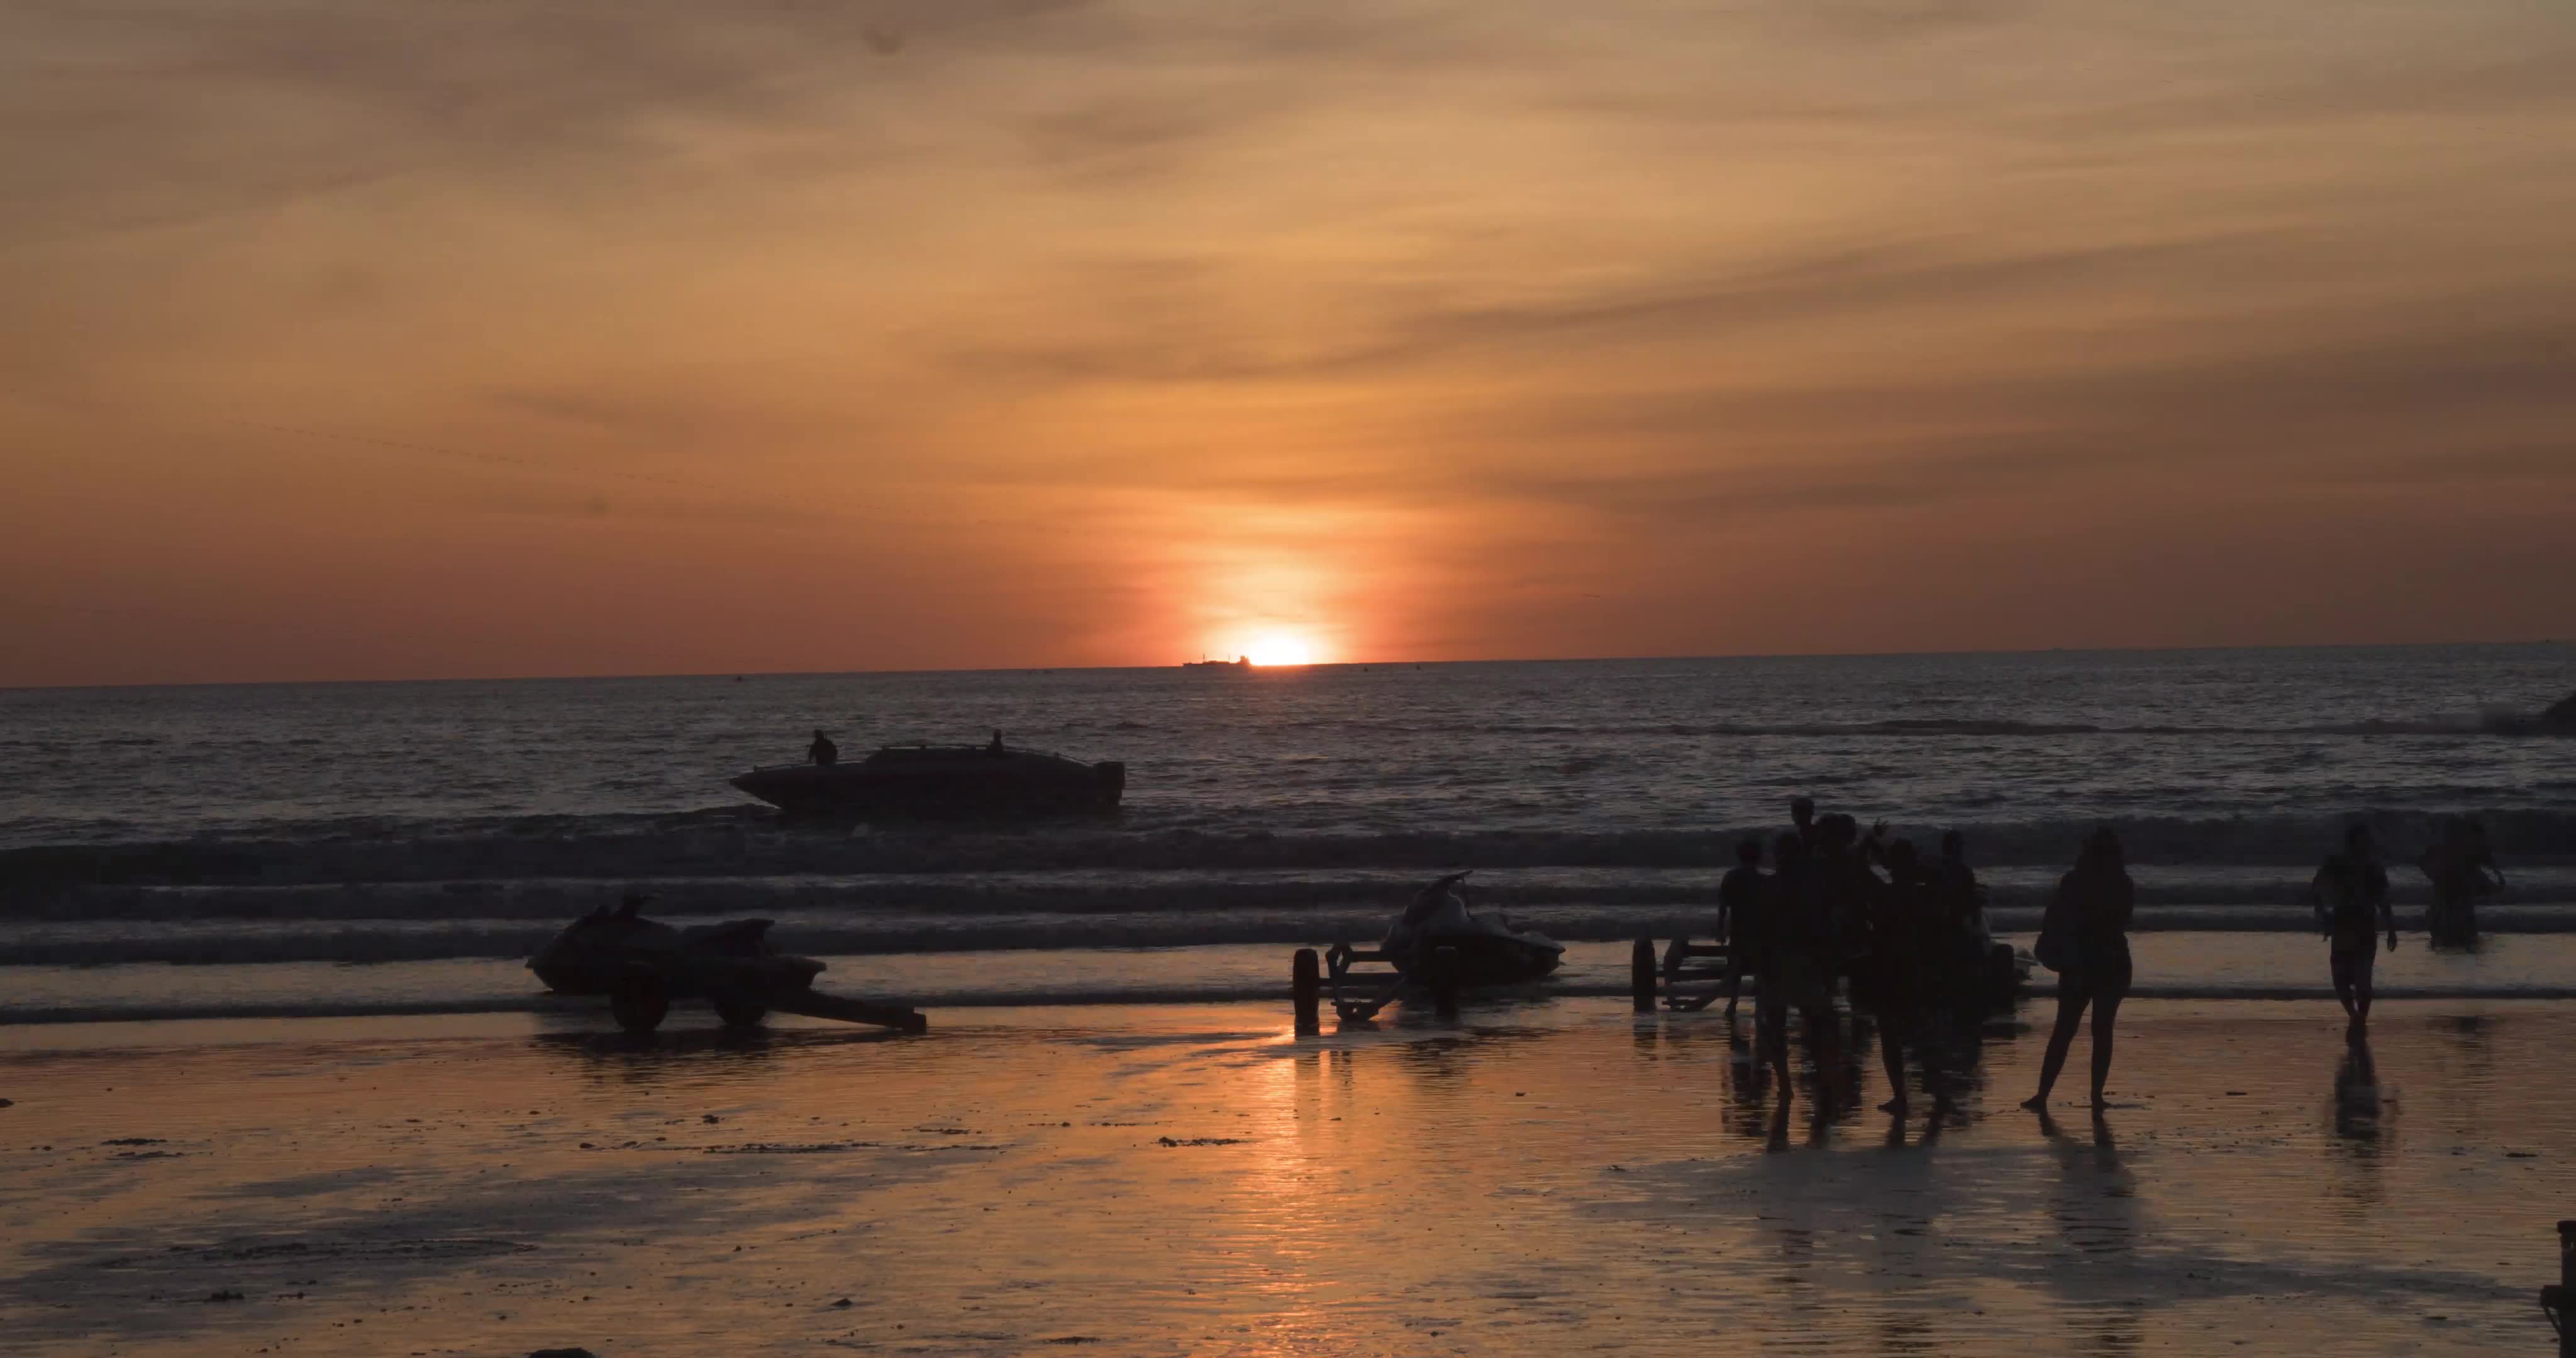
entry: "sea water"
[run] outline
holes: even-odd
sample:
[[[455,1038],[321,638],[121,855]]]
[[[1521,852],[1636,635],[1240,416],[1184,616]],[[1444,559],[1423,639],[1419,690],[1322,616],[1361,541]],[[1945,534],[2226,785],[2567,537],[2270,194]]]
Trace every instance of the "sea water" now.
[[[981,1002],[1218,993],[1282,970],[1285,945],[1373,937],[1418,879],[1473,866],[1483,903],[1581,945],[1706,925],[1712,884],[1743,835],[1777,831],[1795,794],[1931,845],[1961,829],[2005,930],[2026,929],[2083,832],[2110,822],[2128,844],[2142,904],[2141,984],[2195,993],[2313,983],[2304,880],[2352,819],[2377,828],[2408,916],[2425,898],[2413,861],[2441,815],[2470,811],[2486,821],[2511,887],[2481,914],[2496,940],[2486,952],[2426,964],[2421,993],[2547,993],[2576,983],[2562,936],[2576,930],[2576,740],[2498,734],[2497,712],[2533,712],[2576,686],[2576,648],[2557,645],[1335,666],[1270,671],[1094,670],[0,691],[0,1017],[486,1007],[525,1003],[534,986],[516,962],[568,918],[640,889],[661,916],[767,915],[783,946],[836,959],[827,979]],[[819,725],[854,759],[881,742],[1006,740],[1128,766],[1126,804],[1115,820],[1015,827],[792,828],[724,783],[747,766],[795,759]],[[1595,970],[1579,946],[1569,984]]]

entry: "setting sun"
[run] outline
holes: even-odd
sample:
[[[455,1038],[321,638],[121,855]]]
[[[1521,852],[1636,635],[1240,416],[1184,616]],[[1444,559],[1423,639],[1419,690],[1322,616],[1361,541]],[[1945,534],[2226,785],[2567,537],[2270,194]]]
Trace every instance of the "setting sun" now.
[[[1301,666],[1313,663],[1313,648],[1305,639],[1291,635],[1269,634],[1256,639],[1243,652],[1255,666]]]

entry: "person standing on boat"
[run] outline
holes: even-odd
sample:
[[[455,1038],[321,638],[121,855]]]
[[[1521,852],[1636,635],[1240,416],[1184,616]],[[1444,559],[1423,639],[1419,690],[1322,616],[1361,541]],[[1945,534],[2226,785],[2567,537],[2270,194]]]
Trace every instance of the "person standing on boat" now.
[[[2125,869],[2120,842],[2112,829],[2105,825],[2085,841],[2073,870],[2062,877],[2043,924],[2039,953],[2043,963],[2059,971],[2057,1016],[2042,1064],[2037,1093],[2022,1106],[2042,1113],[2089,1005],[2092,1009],[2091,1103],[2097,1111],[2106,1107],[2105,1087],[2112,1059],[2116,1014],[2132,983],[2133,967],[2126,934],[2134,909],[2134,884]]]
[[[2312,880],[2309,898],[2330,941],[2330,971],[2335,991],[2348,1016],[2350,1031],[2364,1030],[2372,1001],[2376,946],[2374,924],[2385,929],[2387,950],[2395,951],[2397,936],[2386,869],[2377,859],[2374,839],[2367,825],[2356,823],[2347,830],[2343,851],[2328,856]]]
[[[1747,969],[1747,958],[1764,951],[1767,936],[1764,915],[1769,879],[1762,873],[1763,843],[1758,837],[1748,836],[1737,845],[1738,864],[1724,875],[1718,889],[1718,941],[1727,945],[1725,1015],[1731,1019],[1737,1012],[1742,978]]]
[[[813,739],[808,751],[809,760],[815,765],[827,767],[836,764],[838,755],[835,743],[831,741],[822,729],[818,728],[813,731]]]

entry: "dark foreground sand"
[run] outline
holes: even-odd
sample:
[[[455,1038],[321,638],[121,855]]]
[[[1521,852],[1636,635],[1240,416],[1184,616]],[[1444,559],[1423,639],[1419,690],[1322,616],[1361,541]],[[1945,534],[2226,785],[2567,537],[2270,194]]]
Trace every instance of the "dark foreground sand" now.
[[[1296,1041],[1273,1006],[962,1012],[919,1041],[800,1027],[743,1040],[683,1031],[640,1045],[527,1017],[129,1026],[0,1032],[0,1347],[10,1353],[516,1354],[577,1343],[607,1356],[826,1352],[1579,1354],[1596,1352],[2549,1353],[2535,1290],[2555,1273],[2554,1219],[2576,1215],[2576,1015],[2560,1004],[2431,1002],[2385,1005],[2371,1045],[2375,1090],[2329,1005],[2136,1003],[2126,1014],[2114,1109],[2097,1123],[2080,1108],[2082,1045],[2053,1125],[2022,1112],[2042,1033],[1994,1035],[1966,1109],[1938,1127],[1864,1111],[1823,1125],[1747,1082],[1716,1015],[1633,1020],[1618,1001],[1568,1000]],[[1882,1098],[1873,1056],[1860,1080],[1868,1104]]]

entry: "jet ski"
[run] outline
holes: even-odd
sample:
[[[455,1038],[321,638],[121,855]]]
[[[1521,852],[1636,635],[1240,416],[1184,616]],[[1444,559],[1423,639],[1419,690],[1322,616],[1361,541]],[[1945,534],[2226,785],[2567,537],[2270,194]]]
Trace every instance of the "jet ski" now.
[[[729,1028],[759,1024],[771,1010],[876,1024],[911,1032],[924,1031],[925,1021],[910,1009],[819,994],[811,986],[826,964],[816,959],[782,954],[768,941],[769,919],[746,919],[682,929],[640,916],[643,896],[629,895],[616,909],[603,908],[572,922],[525,964],[556,994],[606,997],[621,1028],[644,1034],[659,1026],[674,999],[706,999]]]
[[[1420,979],[1438,949],[1454,949],[1458,960],[1457,984],[1470,987],[1514,984],[1542,979],[1559,968],[1565,948],[1537,931],[1515,928],[1498,912],[1479,917],[1470,910],[1463,885],[1469,871],[1443,876],[1422,889],[1391,927],[1380,949],[1405,979]]]
[[[1114,761],[1087,764],[1061,755],[1005,746],[997,736],[989,745],[910,745],[882,747],[857,763],[800,763],[760,767],[730,779],[730,785],[795,817],[862,819],[994,819],[1115,814],[1124,791],[1125,764]]]

